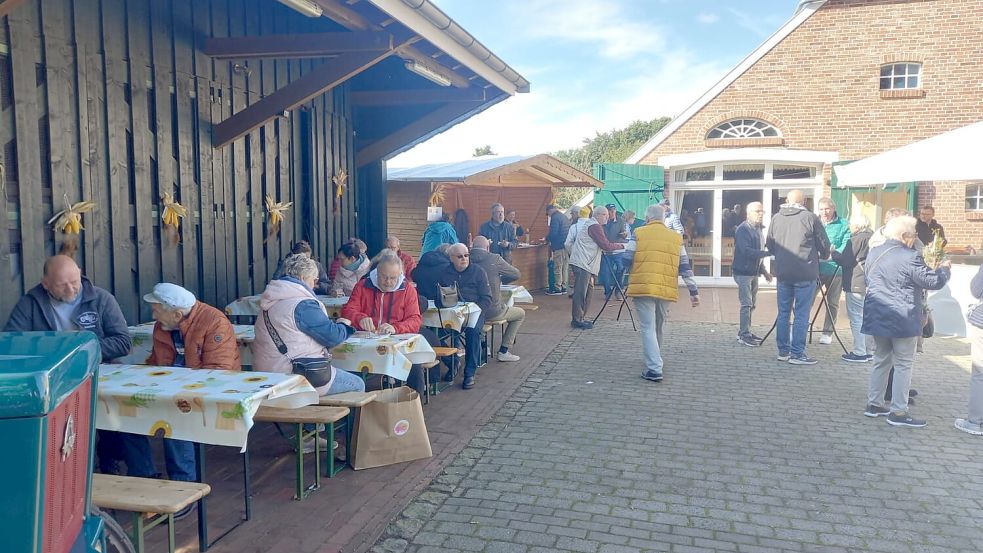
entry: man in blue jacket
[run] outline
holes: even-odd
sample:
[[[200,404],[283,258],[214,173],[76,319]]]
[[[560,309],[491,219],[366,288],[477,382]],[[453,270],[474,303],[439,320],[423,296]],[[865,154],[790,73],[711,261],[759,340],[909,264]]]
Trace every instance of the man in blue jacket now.
[[[736,227],[735,235],[735,250],[732,268],[732,274],[737,285],[740,304],[740,325],[737,341],[743,345],[750,347],[760,346],[762,339],[751,332],[751,316],[755,308],[759,276],[764,276],[768,282],[772,282],[772,276],[761,261],[771,254],[762,248],[761,232],[764,210],[761,202],[752,202],[746,206],[747,220]]]
[[[48,259],[44,264],[42,282],[30,290],[16,304],[4,329],[7,332],[49,331],[92,331],[99,340],[103,362],[109,362],[130,352],[131,342],[126,321],[116,300],[108,291],[95,286],[86,278],[81,275],[81,270],[72,258],[64,255],[58,255]],[[122,458],[122,447],[117,432],[98,431],[97,453],[101,473],[119,474],[119,462]]]
[[[512,260],[512,251],[517,247],[517,241],[515,227],[509,222],[505,222],[505,210],[503,204],[496,203],[491,206],[491,219],[482,224],[479,230],[479,235],[486,237],[489,241],[491,245],[490,253],[499,254],[504,259],[511,264]]]
[[[569,255],[565,248],[565,242],[570,226],[569,220],[555,205],[549,204],[546,209],[549,219],[549,231],[547,237],[553,262],[554,280],[554,286],[548,290],[547,295],[563,295],[567,293],[569,269]]]

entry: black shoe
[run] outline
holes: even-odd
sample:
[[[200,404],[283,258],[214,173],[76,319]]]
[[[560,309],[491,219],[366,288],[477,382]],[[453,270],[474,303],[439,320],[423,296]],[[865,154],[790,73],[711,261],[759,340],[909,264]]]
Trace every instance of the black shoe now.
[[[663,373],[657,373],[651,370],[647,370],[642,374],[642,378],[655,382],[663,382]]]
[[[750,347],[759,347],[761,342],[754,341],[752,337],[748,336],[742,336],[737,338],[738,343],[745,346]]]
[[[903,426],[919,428],[926,426],[927,422],[924,420],[913,418],[909,413],[902,413],[898,414],[893,412],[887,416],[887,423],[893,426]]]
[[[909,398],[913,398],[918,396],[918,394],[917,390],[913,389],[909,389]]]
[[[453,382],[455,374],[451,371],[448,371],[443,378],[444,383],[445,382]]]
[[[864,415],[868,417],[875,418],[881,416],[887,416],[891,413],[890,409],[870,404],[869,404],[864,411]]]
[[[593,329],[594,327],[594,323],[590,321],[585,320],[580,322],[580,328],[585,329]]]
[[[195,507],[197,503],[191,503],[182,509],[176,512],[173,516],[175,521],[180,520],[186,517],[191,514]]]
[[[752,333],[750,335],[750,339],[755,342],[756,342],[760,345],[764,340],[764,339]]]
[[[474,387],[475,383],[475,377],[473,376],[469,376],[464,378],[462,386],[463,389],[471,389]]]

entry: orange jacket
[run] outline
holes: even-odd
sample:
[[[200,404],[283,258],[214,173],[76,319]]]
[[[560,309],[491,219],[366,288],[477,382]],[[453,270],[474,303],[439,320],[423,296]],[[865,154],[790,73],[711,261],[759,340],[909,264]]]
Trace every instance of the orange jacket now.
[[[190,313],[178,326],[185,345],[185,366],[189,368],[207,368],[238,371],[242,369],[238,343],[232,325],[223,313],[217,309],[200,301],[195,304]],[[159,323],[154,326],[152,352],[146,361],[147,365],[169,366],[174,363],[177,353],[170,332],[162,329]]]

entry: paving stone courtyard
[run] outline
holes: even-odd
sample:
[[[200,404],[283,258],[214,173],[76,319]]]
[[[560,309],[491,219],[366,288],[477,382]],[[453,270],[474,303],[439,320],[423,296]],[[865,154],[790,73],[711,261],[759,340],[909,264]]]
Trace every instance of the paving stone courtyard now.
[[[868,366],[841,362],[838,346],[811,346],[809,352],[821,361],[813,367],[776,362],[774,340],[755,350],[738,345],[733,324],[669,321],[664,383],[641,380],[639,342],[628,321],[602,320],[594,330],[570,332],[436,479],[390,524],[371,551],[420,553],[466,551],[494,553],[673,551],[678,553],[720,551],[757,552],[800,551],[983,552],[983,440],[954,430],[953,418],[964,415],[969,369],[969,343],[955,338],[931,338],[917,359],[913,385],[920,393],[912,412],[929,420],[924,429],[896,428],[863,416]]]

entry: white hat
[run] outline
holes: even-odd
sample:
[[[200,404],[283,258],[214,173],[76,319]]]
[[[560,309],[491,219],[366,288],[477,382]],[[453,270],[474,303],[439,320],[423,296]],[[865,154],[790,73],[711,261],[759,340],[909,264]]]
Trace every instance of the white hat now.
[[[185,309],[189,309],[193,307],[197,301],[195,295],[183,287],[170,283],[158,283],[154,287],[152,292],[144,295],[143,299],[147,302],[165,305],[170,308]]]

